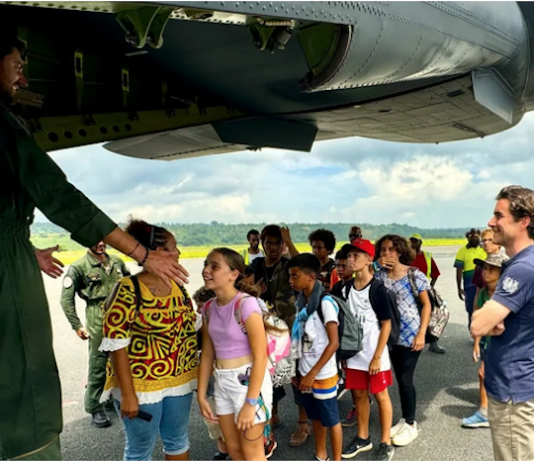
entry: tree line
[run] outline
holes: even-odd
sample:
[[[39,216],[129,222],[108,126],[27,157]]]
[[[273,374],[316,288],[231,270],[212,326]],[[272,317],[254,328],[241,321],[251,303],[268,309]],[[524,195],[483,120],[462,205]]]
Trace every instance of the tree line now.
[[[297,243],[307,242],[309,234],[316,229],[323,228],[331,230],[339,241],[346,241],[348,237],[348,231],[351,226],[356,225],[361,226],[364,238],[375,240],[386,234],[399,234],[403,236],[409,236],[414,233],[420,233],[424,239],[456,239],[465,237],[466,228],[445,228],[425,229],[403,224],[394,223],[385,225],[337,223],[294,223],[286,225],[290,228],[293,241]],[[249,230],[255,229],[261,232],[266,223],[232,224],[225,224],[214,221],[210,223],[193,223],[189,224],[175,223],[157,223],[157,225],[166,228],[174,234],[180,246],[206,246],[237,245],[246,243],[246,235]],[[41,241],[47,241],[60,240],[63,250],[74,250],[80,246],[70,240],[67,232],[51,223],[33,223],[32,228],[32,237]]]

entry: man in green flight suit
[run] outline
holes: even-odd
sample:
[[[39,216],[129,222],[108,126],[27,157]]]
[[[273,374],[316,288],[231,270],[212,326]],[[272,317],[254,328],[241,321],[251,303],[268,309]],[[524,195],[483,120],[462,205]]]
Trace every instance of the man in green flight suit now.
[[[61,305],[69,322],[76,333],[82,340],[89,340],[89,356],[88,379],[85,395],[85,411],[92,415],[92,421],[95,426],[103,428],[111,426],[111,421],[105,411],[105,405],[100,402],[106,379],[106,372],[107,354],[98,350],[102,341],[103,323],[103,310],[102,305],[118,280],[130,274],[123,261],[119,257],[106,254],[106,244],[102,241],[87,250],[86,255],[73,263],[69,268],[63,282],[61,298]],[[86,302],[86,330],[81,322],[76,312],[75,301],[76,294]]]
[[[38,256],[30,241],[30,228],[36,207],[52,222],[70,232],[71,238],[87,248],[101,241],[129,256],[171,287],[171,279],[181,285],[187,282],[188,273],[177,261],[174,253],[148,250],[135,239],[123,231],[82,193],[69,183],[61,169],[37,144],[24,121],[11,112],[18,89],[26,84],[23,69],[24,44],[16,39],[0,37],[0,459],[23,460],[61,460],[59,436],[62,430],[61,395],[59,377],[53,350],[51,320],[38,260]]]

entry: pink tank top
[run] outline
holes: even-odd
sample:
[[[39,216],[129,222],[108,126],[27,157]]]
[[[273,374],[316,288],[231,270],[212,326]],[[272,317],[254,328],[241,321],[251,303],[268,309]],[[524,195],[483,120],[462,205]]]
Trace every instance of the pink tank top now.
[[[262,312],[256,298],[238,293],[227,306],[218,306],[216,297],[207,303],[202,311],[205,323],[206,321],[205,310],[209,309],[208,320],[208,332],[212,340],[215,351],[215,355],[217,359],[234,359],[252,354],[248,337],[242,330],[235,317],[236,304],[241,297],[244,297],[241,303],[241,319],[244,324],[252,313],[258,313],[262,316]]]

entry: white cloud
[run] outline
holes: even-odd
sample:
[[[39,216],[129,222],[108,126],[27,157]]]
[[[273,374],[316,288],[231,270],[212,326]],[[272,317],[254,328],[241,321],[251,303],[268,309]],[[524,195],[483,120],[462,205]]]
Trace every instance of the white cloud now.
[[[423,227],[482,226],[490,216],[496,194],[501,187],[510,183],[532,185],[531,173],[534,169],[531,146],[531,135],[534,131],[534,115],[527,115],[524,121],[512,130],[485,139],[439,145],[403,144],[356,138],[317,143],[311,153],[289,152],[271,149],[181,160],[168,163],[123,157],[109,152],[97,145],[58,152],[52,155],[66,173],[71,181],[115,220],[123,222],[129,213],[151,221],[202,222],[328,222],[409,223]]]

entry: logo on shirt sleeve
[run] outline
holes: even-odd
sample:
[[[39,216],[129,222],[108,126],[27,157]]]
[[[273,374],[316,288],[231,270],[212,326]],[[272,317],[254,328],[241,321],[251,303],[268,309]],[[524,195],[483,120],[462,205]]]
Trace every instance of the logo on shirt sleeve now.
[[[518,290],[519,286],[519,282],[515,280],[510,277],[506,277],[503,282],[502,285],[504,291],[510,294],[513,294]]]

